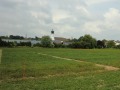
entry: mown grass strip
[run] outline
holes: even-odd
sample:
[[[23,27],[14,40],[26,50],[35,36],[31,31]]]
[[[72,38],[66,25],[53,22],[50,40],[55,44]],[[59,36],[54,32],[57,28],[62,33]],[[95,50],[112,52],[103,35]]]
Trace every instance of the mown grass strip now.
[[[103,67],[105,70],[110,71],[116,71],[120,69],[120,68],[115,67],[106,65],[98,64],[94,63],[95,65],[99,67]],[[48,56],[52,56],[51,57],[60,59],[69,60],[73,60],[77,62],[85,62],[87,61],[82,61],[74,59],[66,58],[55,56],[46,54],[40,53],[37,54]],[[88,63],[90,63],[89,61]]]
[[[0,64],[1,64],[2,52],[1,48],[0,51]]]

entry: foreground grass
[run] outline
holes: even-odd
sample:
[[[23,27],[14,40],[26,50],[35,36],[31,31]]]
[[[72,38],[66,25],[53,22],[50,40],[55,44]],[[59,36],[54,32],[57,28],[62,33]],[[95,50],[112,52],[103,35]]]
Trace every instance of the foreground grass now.
[[[114,71],[116,72],[110,72],[95,74],[80,75],[66,76],[60,76],[45,78],[29,79],[24,80],[12,81],[2,82],[0,88],[1,86],[1,90],[120,90],[120,72],[118,71]]]
[[[104,68],[97,67],[94,63],[97,63],[108,64],[108,60],[109,61],[109,65],[112,65],[119,67],[119,65],[114,62],[119,62],[119,57],[117,57],[120,51],[116,50],[85,50],[65,49],[53,49],[33,48],[15,48],[11,49],[7,48],[8,49],[3,49],[2,60],[0,67],[0,90],[119,90],[120,88],[120,71],[104,71]],[[91,62],[95,62],[93,63],[81,62],[62,60],[64,59],[58,59],[51,57],[41,55],[37,53],[45,53],[50,55],[54,55],[64,57],[76,59],[83,60]],[[113,52],[115,56],[112,57]],[[114,60],[113,65],[112,63],[113,59]],[[105,56],[107,55],[111,55],[112,56]],[[101,62],[101,59],[105,59],[103,60]]]
[[[1,63],[2,53],[2,49],[0,49],[0,65]]]
[[[65,75],[78,73],[89,72],[99,70],[103,70],[103,68],[97,67],[93,64],[91,63],[83,62],[79,63],[74,61],[70,61],[59,59],[54,58],[47,56],[40,55],[36,53],[35,49],[23,49],[20,48],[16,49],[4,49],[3,52],[2,61],[0,69],[1,76],[0,79],[2,80],[14,78],[31,77],[41,77],[53,75]]]

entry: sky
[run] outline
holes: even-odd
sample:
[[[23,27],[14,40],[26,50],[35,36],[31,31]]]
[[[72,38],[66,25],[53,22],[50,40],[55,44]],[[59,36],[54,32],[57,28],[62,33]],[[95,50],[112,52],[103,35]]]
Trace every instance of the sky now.
[[[120,0],[0,0],[0,36],[4,35],[6,36],[13,35],[17,35],[30,37],[34,37],[36,36],[41,37],[45,35],[50,35],[52,28],[55,32],[54,36],[57,37],[74,38],[78,38],[86,34],[91,34],[94,38],[102,40],[102,39],[113,40],[120,40]]]

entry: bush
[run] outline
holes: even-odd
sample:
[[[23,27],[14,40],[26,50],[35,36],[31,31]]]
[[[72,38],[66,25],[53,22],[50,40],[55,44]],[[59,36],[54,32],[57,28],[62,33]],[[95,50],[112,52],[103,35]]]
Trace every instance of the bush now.
[[[81,43],[79,42],[73,42],[72,44],[68,45],[68,47],[75,48],[81,48]]]
[[[31,42],[21,42],[16,45],[18,46],[27,46],[31,47],[32,43],[31,45]]]
[[[39,43],[37,43],[32,46],[36,47],[40,47],[43,46]]]
[[[44,47],[48,47],[49,48],[54,47],[53,42],[52,44],[52,39],[48,36],[43,36],[41,39],[41,46]]]
[[[54,43],[53,43],[55,48],[67,48],[68,46],[61,43],[60,44]]]

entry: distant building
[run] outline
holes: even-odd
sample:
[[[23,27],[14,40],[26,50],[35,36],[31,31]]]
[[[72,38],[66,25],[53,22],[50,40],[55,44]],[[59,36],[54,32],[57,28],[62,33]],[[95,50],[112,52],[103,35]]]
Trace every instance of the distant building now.
[[[2,41],[9,42],[14,42],[18,43],[23,42],[31,42],[32,45],[39,43],[41,43],[41,41],[39,40],[25,40],[13,39],[2,39]]]
[[[51,38],[53,42],[53,43],[66,45],[72,44],[69,42],[68,43],[68,39],[61,37],[54,37],[54,33],[55,33],[53,29],[52,28],[51,34]]]
[[[119,45],[120,45],[120,41],[118,40],[116,41],[114,41],[116,46]]]
[[[52,29],[51,33],[51,37],[52,41],[56,40],[54,38],[54,31]]]
[[[61,44],[68,45],[72,43],[68,41],[68,39],[61,37],[54,37],[54,41],[53,42],[57,44]]]

